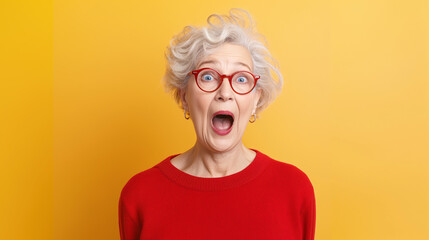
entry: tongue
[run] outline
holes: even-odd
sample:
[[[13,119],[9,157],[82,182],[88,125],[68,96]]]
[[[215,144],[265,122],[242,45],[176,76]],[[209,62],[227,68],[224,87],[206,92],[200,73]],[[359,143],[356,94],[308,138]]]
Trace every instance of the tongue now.
[[[232,124],[231,119],[228,117],[215,116],[213,120],[213,126],[217,129],[222,130],[226,130],[230,128]]]

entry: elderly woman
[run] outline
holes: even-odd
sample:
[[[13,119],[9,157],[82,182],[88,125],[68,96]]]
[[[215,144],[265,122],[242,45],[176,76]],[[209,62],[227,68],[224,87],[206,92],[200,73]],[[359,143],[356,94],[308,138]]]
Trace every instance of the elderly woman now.
[[[247,125],[256,121],[257,115],[272,101],[282,85],[282,78],[273,59],[261,41],[261,36],[255,32],[250,15],[243,10],[234,9],[226,16],[212,14],[208,19],[208,26],[200,28],[188,26],[174,38],[166,54],[168,64],[165,77],[167,89],[172,90],[176,99],[184,111],[184,118],[192,120],[197,137],[195,145],[184,153],[169,156],[155,166],[132,177],[123,188],[119,202],[119,219],[121,240],[154,239],[185,239],[189,240],[224,239],[252,239],[269,240],[274,239],[307,240],[314,239],[315,225],[315,202],[313,186],[306,174],[293,165],[275,160],[255,149],[248,149],[241,140]],[[246,24],[246,18],[241,16],[246,16],[251,24]]]

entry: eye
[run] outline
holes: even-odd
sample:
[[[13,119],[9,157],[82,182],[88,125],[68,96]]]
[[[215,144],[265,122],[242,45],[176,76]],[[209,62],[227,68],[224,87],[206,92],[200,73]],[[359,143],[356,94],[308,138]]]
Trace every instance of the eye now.
[[[247,81],[248,81],[246,77],[240,76],[242,77],[238,77],[237,80],[238,83],[247,83]]]
[[[208,74],[204,74],[202,77],[202,79],[206,81],[210,81],[214,79],[214,77],[212,75]]]

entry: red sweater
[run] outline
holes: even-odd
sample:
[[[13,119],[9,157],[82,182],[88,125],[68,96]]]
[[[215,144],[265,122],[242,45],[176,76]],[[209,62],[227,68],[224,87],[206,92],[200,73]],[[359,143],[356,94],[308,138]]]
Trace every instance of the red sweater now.
[[[132,177],[123,188],[119,201],[119,222],[121,240],[152,239],[150,240],[167,239],[206,240],[210,239],[223,240],[230,239],[257,240],[313,240],[315,232],[315,200],[313,187],[306,174],[293,165],[274,160],[260,152],[252,149],[257,153],[255,159],[243,170],[234,174],[217,178],[203,178],[190,175],[178,169],[169,160],[177,155],[170,156],[155,166]]]

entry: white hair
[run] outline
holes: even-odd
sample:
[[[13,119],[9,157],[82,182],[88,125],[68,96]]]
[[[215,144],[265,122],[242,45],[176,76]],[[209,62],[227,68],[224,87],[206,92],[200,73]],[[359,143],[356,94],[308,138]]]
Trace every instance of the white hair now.
[[[256,32],[254,24],[250,15],[247,11],[235,8],[230,10],[229,15],[224,15],[212,14],[207,18],[208,26],[201,27],[186,26],[181,33],[173,37],[166,52],[167,67],[164,79],[166,90],[172,93],[177,103],[183,108],[181,101],[181,92],[186,90],[188,81],[191,77],[189,73],[196,67],[203,57],[209,54],[225,43],[228,43],[242,46],[248,49],[252,58],[254,68],[253,73],[260,76],[256,87],[262,90],[256,111],[258,113],[267,107],[275,98],[282,88],[283,82],[283,78],[278,68],[277,61],[272,57],[264,43],[266,43],[265,38],[260,34]],[[248,20],[247,24],[245,19],[242,15],[234,13],[244,13]]]

